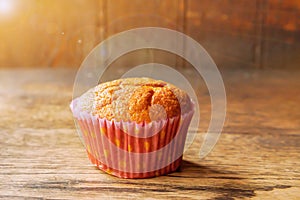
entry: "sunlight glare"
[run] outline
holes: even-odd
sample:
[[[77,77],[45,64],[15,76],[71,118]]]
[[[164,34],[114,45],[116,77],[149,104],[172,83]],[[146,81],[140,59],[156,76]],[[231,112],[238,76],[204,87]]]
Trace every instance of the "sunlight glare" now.
[[[13,5],[13,1],[9,0],[0,0],[0,13],[6,14],[12,11]]]

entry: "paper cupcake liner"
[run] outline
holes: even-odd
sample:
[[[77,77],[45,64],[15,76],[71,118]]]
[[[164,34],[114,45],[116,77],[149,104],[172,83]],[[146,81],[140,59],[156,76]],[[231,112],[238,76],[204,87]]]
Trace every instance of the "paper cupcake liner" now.
[[[194,112],[193,110],[180,116],[165,120],[155,121],[148,124],[139,124],[132,122],[117,122],[99,118],[90,114],[84,112],[80,113],[73,113],[79,125],[86,148],[88,156],[91,162],[100,169],[112,175],[123,178],[147,178],[167,174],[176,170],[181,164],[185,141],[189,124]]]
[[[169,173],[174,172],[180,167],[182,160],[182,156],[179,158],[174,162],[173,162],[169,165],[159,170],[157,170],[149,172],[139,173],[125,172],[115,169],[111,168],[100,162],[94,156],[88,152],[87,151],[88,157],[92,163],[93,164],[101,170],[111,175],[116,176],[122,178],[127,178],[136,179],[147,178],[164,175]]]

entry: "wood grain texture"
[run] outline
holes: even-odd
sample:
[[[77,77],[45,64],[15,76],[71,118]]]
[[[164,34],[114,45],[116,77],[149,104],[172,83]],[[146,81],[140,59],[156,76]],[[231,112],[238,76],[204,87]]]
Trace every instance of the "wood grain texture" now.
[[[92,0],[88,2],[84,0],[46,0],[42,2],[34,0],[24,0],[17,3],[8,0],[8,6],[12,8],[7,12],[1,12],[0,25],[0,68],[11,67],[17,68],[21,66],[29,68],[66,67],[77,68],[93,48],[109,36],[134,28],[149,26],[162,27],[182,31],[200,43],[212,56],[219,67],[243,69],[249,68],[292,69],[298,69],[300,61],[300,22],[300,0],[256,0],[250,1],[228,0],[166,0],[162,1],[156,0],[149,1],[135,0]]]
[[[0,175],[0,199],[170,199],[285,199],[300,199],[300,112],[299,71],[290,72],[284,71],[223,71],[228,103],[227,108],[227,117],[223,133],[218,143],[209,156],[201,160],[198,157],[200,142],[210,117],[209,95],[200,86],[201,102],[201,122],[206,125],[201,125],[194,143],[185,153],[183,165],[179,171],[168,175],[155,178],[136,180],[121,179],[105,174],[91,165],[75,129],[69,106],[72,96],[72,88],[75,74],[75,70],[52,69],[34,70],[9,70],[1,69],[0,74]]]

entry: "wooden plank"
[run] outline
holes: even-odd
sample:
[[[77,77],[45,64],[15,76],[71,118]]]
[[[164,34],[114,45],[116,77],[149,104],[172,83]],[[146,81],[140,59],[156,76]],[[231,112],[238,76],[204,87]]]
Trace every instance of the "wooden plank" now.
[[[185,152],[183,165],[179,171],[168,175],[149,179],[131,180],[118,178],[105,174],[91,165],[74,127],[72,116],[68,105],[71,99],[75,70],[46,69],[42,70],[0,70],[0,110],[1,114],[0,127],[0,199],[7,199],[120,199],[184,199],[272,199],[276,198],[285,199],[299,199],[300,179],[300,154],[299,92],[300,84],[298,80],[299,72],[276,71],[222,71],[228,96],[227,117],[223,133],[218,143],[209,156],[204,159],[200,160],[198,156],[200,145],[210,117],[209,95],[205,91],[204,87],[199,87],[202,101],[200,103],[202,125],[192,146]]]
[[[299,42],[300,27],[300,3],[296,0],[283,1],[271,0],[242,1],[236,0],[166,0],[162,1],[156,0],[149,1],[137,0],[95,0],[87,2],[83,0],[46,0],[42,2],[31,0],[19,2],[18,3],[10,1],[12,8],[10,12],[1,12],[0,27],[0,67],[16,67],[20,66],[27,67],[68,67],[75,68],[79,67],[83,60],[94,47],[106,38],[116,33],[138,27],[157,26],[182,31],[195,39],[206,48],[221,68],[283,68],[294,69],[299,67],[300,41]],[[181,60],[174,56],[173,60],[177,63],[178,68],[186,66]]]

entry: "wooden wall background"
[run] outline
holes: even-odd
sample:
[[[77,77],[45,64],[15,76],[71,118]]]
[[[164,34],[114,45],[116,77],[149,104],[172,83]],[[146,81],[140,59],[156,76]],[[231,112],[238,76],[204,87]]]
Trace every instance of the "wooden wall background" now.
[[[300,1],[296,0],[170,0],[49,0],[8,0],[11,7],[7,9],[0,6],[0,67],[78,67],[85,57],[95,45],[112,34],[132,28],[144,26],[159,26],[176,29],[184,32],[200,42],[211,55],[219,67],[224,68],[276,68],[285,69],[300,68]]]

